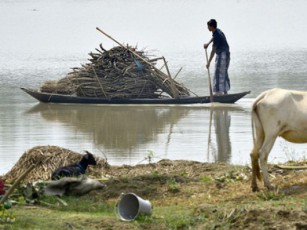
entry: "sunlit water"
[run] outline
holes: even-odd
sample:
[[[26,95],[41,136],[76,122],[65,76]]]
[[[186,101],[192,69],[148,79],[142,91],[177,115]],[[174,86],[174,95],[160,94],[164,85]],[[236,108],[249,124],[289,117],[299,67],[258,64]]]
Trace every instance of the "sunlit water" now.
[[[9,170],[26,150],[38,145],[56,145],[76,151],[88,150],[102,157],[106,156],[110,164],[134,164],[160,160],[164,158],[193,160],[205,162],[221,161],[236,164],[247,164],[252,146],[250,107],[254,98],[262,91],[275,87],[306,90],[307,63],[307,34],[305,10],[307,6],[305,1],[257,1],[193,1],[193,5],[188,1],[139,1],[127,2],[122,0],[112,1],[48,1],[0,1],[0,90],[0,167],[0,175]],[[198,95],[208,95],[208,77],[205,68],[205,57],[202,45],[210,39],[210,34],[206,28],[206,21],[212,17],[217,18],[231,45],[231,61],[230,74],[232,86],[231,92],[253,91],[234,105],[214,105],[213,111],[210,105],[166,106],[145,106],[63,105],[40,104],[18,88],[27,87],[38,88],[44,81],[59,79],[65,76],[71,68],[87,61],[87,53],[94,50],[101,42],[107,48],[112,48],[115,44],[95,30],[96,25],[108,32],[121,42],[137,45],[158,56],[163,55],[167,58],[172,74],[184,67],[177,79]],[[269,157],[269,162],[282,162],[306,157],[305,145],[291,144],[278,139]],[[263,11],[260,17],[254,13]]]

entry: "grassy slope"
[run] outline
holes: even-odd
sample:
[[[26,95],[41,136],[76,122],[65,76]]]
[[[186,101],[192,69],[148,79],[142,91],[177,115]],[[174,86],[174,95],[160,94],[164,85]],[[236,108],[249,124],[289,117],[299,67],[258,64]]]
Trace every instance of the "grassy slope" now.
[[[80,197],[63,197],[62,199],[67,202],[68,206],[63,206],[55,197],[45,197],[41,199],[42,203],[32,206],[15,205],[11,210],[17,215],[15,223],[0,224],[0,229],[187,229],[191,228],[196,229],[263,229],[267,228],[286,229],[307,229],[307,170],[279,170],[272,168],[272,182],[279,185],[279,192],[268,192],[264,189],[258,193],[252,193],[250,187],[250,170],[246,167],[221,164],[203,164],[195,162],[178,161],[178,162],[165,161],[156,164],[144,165],[133,167],[111,167],[109,173],[112,177],[106,183],[109,188],[99,191],[94,191],[87,195]],[[121,192],[133,192],[145,199],[149,199],[154,207],[152,216],[143,216],[132,222],[124,222],[119,220],[115,212],[115,205]]]

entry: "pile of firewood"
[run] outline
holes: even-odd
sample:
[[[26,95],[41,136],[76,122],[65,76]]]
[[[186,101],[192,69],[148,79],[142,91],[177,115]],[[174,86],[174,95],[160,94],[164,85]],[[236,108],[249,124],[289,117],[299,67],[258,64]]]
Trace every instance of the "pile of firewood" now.
[[[104,49],[101,44],[98,50],[97,48],[95,53],[91,52],[89,62],[81,65],[81,67],[72,68],[73,71],[67,74],[64,78],[57,81],[46,81],[41,88],[41,92],[57,93],[61,94],[82,96],[89,97],[97,97],[109,99],[116,98],[152,98],[159,97],[166,94],[174,98],[189,95],[189,90],[181,84],[175,81],[170,75],[168,70],[167,63],[164,58],[158,58],[150,59],[144,51],[139,51],[135,48],[128,46],[127,47],[117,46],[109,50]],[[164,60],[164,66],[168,73],[166,74],[156,67],[158,59]]]

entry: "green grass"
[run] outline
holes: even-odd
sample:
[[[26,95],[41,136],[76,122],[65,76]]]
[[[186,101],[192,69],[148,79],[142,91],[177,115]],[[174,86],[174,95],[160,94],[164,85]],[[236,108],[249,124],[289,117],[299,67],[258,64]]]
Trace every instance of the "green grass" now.
[[[116,200],[98,201],[90,196],[84,197],[65,197],[61,198],[68,204],[65,206],[54,197],[46,197],[42,200],[50,205],[20,206],[15,206],[10,210],[16,217],[15,223],[0,223],[0,229],[6,229],[10,230],[21,229],[87,229],[155,229],[192,229],[197,227],[201,229],[232,229],[236,223],[255,210],[260,213],[264,210],[276,209],[275,214],[280,210],[292,210],[300,205],[302,211],[307,211],[307,199],[300,199],[291,197],[287,197],[280,199],[275,199],[276,194],[260,194],[266,199],[260,198],[245,204],[240,204],[233,201],[223,202],[219,202],[212,205],[196,206],[192,204],[176,202],[171,204],[165,203],[153,208],[153,216],[139,216],[135,221],[129,222],[124,222],[118,219],[115,212],[115,206]],[[265,216],[257,216],[259,224]]]
[[[93,197],[89,196],[85,196],[80,199],[76,197],[69,197],[69,196],[60,199],[67,203],[67,206],[63,205],[60,200],[56,197],[52,196],[46,196],[48,197],[43,197],[41,200],[41,205],[55,210],[71,212],[71,211],[78,212],[86,212],[97,213],[95,212],[104,213],[109,213],[113,211],[114,211],[114,205],[106,202],[102,202],[101,200],[97,200]],[[75,202],[77,198],[78,202]]]

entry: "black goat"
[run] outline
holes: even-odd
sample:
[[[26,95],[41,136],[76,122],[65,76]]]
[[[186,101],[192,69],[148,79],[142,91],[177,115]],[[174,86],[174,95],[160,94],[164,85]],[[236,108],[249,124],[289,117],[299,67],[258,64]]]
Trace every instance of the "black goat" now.
[[[82,158],[80,162],[57,168],[52,174],[51,178],[52,180],[56,180],[60,179],[64,177],[72,177],[81,175],[85,173],[88,166],[89,165],[95,165],[97,164],[95,159],[93,155],[87,151],[85,151],[86,153]]]

